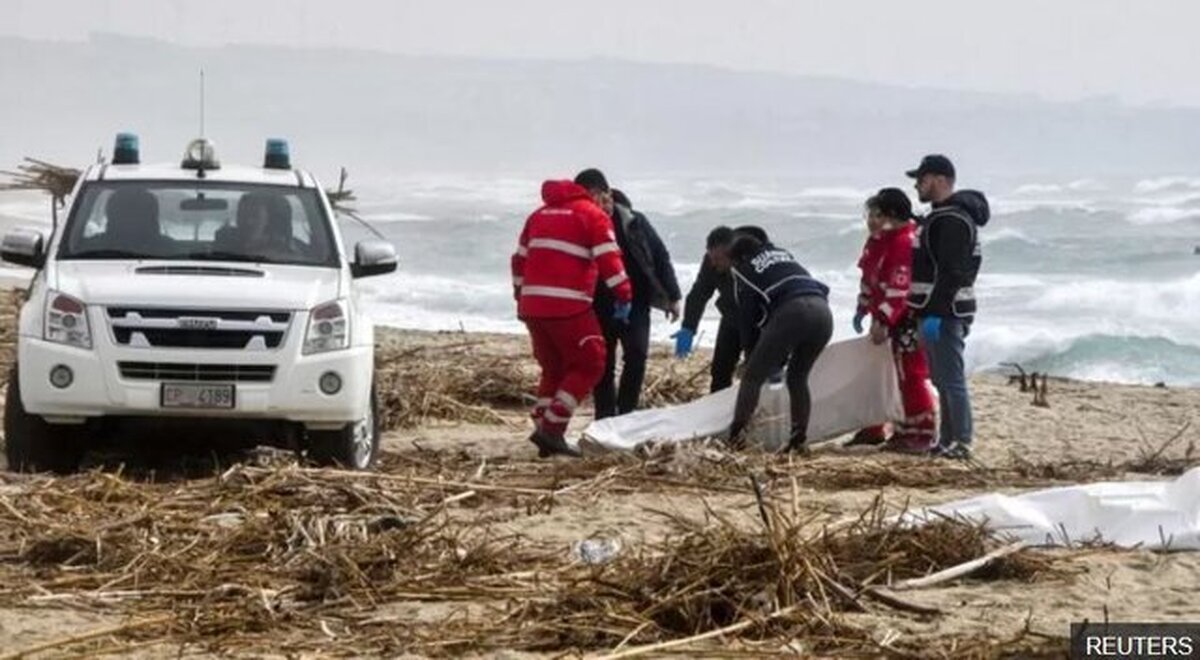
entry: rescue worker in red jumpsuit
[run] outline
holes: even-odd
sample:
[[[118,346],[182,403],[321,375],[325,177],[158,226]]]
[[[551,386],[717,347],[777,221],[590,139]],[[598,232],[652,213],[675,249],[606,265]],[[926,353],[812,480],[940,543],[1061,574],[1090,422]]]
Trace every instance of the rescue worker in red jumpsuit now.
[[[912,203],[904,192],[896,188],[885,188],[866,202],[870,235],[858,265],[862,271],[861,288],[854,324],[856,332],[863,333],[863,321],[870,318],[870,338],[876,345],[891,340],[906,418],[896,422],[894,435],[886,443],[883,425],[861,430],[850,444],[883,444],[885,450],[913,453],[927,453],[936,446],[935,405],[929,382],[929,370],[925,355],[919,345],[916,319],[906,302],[911,283],[912,262],[916,225],[912,220]]]
[[[528,327],[535,357],[542,371],[537,391],[538,400],[532,412],[536,428],[530,438],[543,458],[557,454],[578,456],[563,438],[573,413],[602,378],[606,361],[606,343],[593,306],[593,294],[600,279],[612,292],[615,300],[613,318],[619,322],[627,322],[631,309],[632,289],[609,216],[600,208],[587,189],[570,181],[544,181],[542,188],[543,206],[533,213],[526,222],[511,262],[515,298],[518,303],[518,316]]]

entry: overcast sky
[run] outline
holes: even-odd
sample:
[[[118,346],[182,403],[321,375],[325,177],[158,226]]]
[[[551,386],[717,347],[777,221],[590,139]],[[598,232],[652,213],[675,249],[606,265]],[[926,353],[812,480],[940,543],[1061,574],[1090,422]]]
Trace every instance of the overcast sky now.
[[[1031,93],[1057,99],[1115,95],[1133,103],[1200,104],[1200,2],[1189,0],[614,0],[596,2],[543,0],[0,0],[0,34],[44,39],[83,40],[90,30],[149,36],[181,44],[269,43],[303,47],[336,46],[407,53],[558,59],[602,56],[633,60],[702,63],[734,68],[827,75],[916,86]]]

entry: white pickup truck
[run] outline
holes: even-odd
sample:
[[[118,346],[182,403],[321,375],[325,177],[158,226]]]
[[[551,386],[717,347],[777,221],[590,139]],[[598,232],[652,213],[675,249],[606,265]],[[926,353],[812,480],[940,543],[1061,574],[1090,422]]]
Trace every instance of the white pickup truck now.
[[[392,244],[372,239],[356,244],[349,257],[326,194],[312,174],[291,167],[286,142],[269,139],[263,167],[220,166],[210,141],[192,141],[180,165],[141,165],[135,136],[121,135],[111,163],[91,166],[79,177],[65,220],[49,235],[22,229],[4,235],[0,255],[5,261],[38,269],[20,314],[17,360],[8,382],[4,424],[9,470],[72,472],[96,439],[130,425],[150,423],[155,429],[212,427],[214,437],[240,436],[249,444],[270,444],[303,450],[315,463],[367,469],[378,452],[379,428],[374,382],[373,328],[355,294],[354,279],[395,271],[397,262]],[[170,433],[159,433],[161,442],[171,442]]]

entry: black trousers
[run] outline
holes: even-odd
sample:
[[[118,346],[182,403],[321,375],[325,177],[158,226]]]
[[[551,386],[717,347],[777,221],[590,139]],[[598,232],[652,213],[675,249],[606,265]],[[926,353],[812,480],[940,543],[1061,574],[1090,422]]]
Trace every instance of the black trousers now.
[[[735,438],[749,423],[758,405],[762,387],[770,376],[786,361],[793,441],[802,443],[807,439],[806,434],[811,411],[811,397],[808,385],[809,374],[818,357],[830,341],[833,330],[833,320],[827,300],[818,296],[802,296],[784,302],[774,312],[763,329],[760,339],[748,359],[744,375],[740,384],[731,435]]]
[[[735,372],[743,352],[743,346],[736,318],[722,316],[717,333],[710,371],[711,379],[710,392],[716,392],[727,388],[732,385]]]
[[[604,374],[594,390],[593,395],[596,419],[626,414],[637,409],[644,381],[650,341],[651,311],[648,306],[634,305],[627,325],[607,319],[602,323],[607,349],[607,356]],[[617,346],[621,347],[622,365],[619,386],[617,386],[616,371]]]

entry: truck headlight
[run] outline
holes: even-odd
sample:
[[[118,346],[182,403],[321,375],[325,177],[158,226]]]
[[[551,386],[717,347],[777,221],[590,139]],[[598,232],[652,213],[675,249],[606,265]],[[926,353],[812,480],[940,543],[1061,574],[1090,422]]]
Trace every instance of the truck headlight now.
[[[302,354],[320,353],[348,348],[349,344],[349,321],[346,302],[342,300],[334,300],[311,309]]]
[[[48,296],[48,300],[45,312],[44,337],[48,341],[89,349],[93,346],[86,312],[86,306],[80,301],[68,295],[51,291]]]

